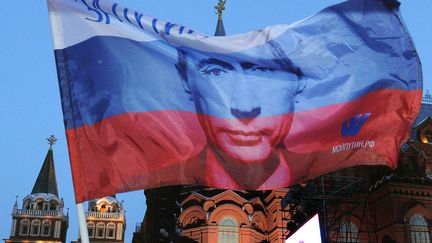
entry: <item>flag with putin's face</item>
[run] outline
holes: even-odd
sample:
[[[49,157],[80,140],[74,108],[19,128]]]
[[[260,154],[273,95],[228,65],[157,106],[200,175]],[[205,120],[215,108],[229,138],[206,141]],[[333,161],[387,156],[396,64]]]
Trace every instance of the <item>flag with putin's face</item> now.
[[[49,11],[65,125],[77,202],[125,191],[171,185],[198,185],[228,189],[268,190],[288,186],[332,171],[357,165],[387,165],[395,168],[400,146],[406,139],[421,102],[421,70],[418,55],[400,17],[395,1],[373,0],[348,1],[325,9],[315,15],[295,23],[278,25],[239,35],[212,37],[173,23],[154,18],[107,1],[87,0],[74,1],[60,0],[48,0]]]

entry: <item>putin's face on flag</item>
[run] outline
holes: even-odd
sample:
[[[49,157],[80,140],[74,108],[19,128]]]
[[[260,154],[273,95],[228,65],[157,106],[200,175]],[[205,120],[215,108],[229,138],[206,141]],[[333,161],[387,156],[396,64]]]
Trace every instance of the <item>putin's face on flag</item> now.
[[[274,148],[282,143],[291,126],[296,95],[303,89],[301,71],[274,45],[266,44],[265,48],[270,50],[271,55],[258,60],[252,60],[237,58],[222,57],[217,55],[203,54],[188,50],[179,51],[179,61],[177,65],[185,90],[195,105],[201,125],[207,137],[209,143],[221,151],[232,160],[247,163],[260,163],[272,156]]]

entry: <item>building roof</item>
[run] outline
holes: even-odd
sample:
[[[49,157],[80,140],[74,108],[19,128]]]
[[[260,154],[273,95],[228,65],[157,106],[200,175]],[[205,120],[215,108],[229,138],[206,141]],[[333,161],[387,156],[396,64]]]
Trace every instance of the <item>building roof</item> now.
[[[432,96],[427,89],[426,92],[422,98],[422,102],[419,113],[415,120],[413,124],[413,129],[417,126],[423,121],[429,117],[432,116]]]
[[[224,27],[223,20],[221,19],[219,19],[217,23],[216,29],[215,32],[215,36],[226,36],[226,33]]]
[[[420,110],[417,117],[414,122],[412,127],[411,128],[411,139],[414,140],[418,140],[417,135],[417,127],[422,123],[428,119],[430,117],[432,117],[432,103],[427,102],[425,101],[429,101],[429,99],[426,95],[424,98],[423,96],[423,102],[421,105]]]
[[[226,35],[222,18],[223,14],[223,12],[225,9],[226,0],[219,0],[217,6],[215,6],[216,13],[218,16],[218,20],[214,36],[226,36]]]
[[[43,164],[41,168],[35,183],[32,190],[31,194],[42,193],[50,193],[56,195],[58,198],[58,190],[55,171],[54,164],[52,147],[48,151]]]
[[[432,116],[432,104],[430,103],[423,102],[420,109],[419,113],[413,125],[416,126],[427,118],[427,117]]]

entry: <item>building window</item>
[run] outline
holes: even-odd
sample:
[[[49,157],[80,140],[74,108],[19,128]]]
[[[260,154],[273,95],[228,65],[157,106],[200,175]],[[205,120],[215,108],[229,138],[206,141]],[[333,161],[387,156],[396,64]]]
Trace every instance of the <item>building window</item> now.
[[[48,220],[44,220],[42,223],[42,228],[41,235],[46,237],[50,236],[51,230],[51,221]]]
[[[39,236],[40,232],[40,228],[41,224],[40,220],[33,220],[31,224],[31,228],[30,233],[31,236]]]
[[[26,200],[24,203],[24,204],[23,208],[28,210],[29,208],[30,210],[30,200]]]
[[[109,239],[114,239],[115,237],[115,233],[116,225],[113,223],[109,223],[108,225],[107,223],[107,227],[106,238]]]
[[[54,233],[54,238],[60,238],[62,227],[62,223],[61,221],[57,221],[55,222]]]
[[[105,234],[105,224],[103,223],[97,223],[96,228],[96,238],[104,238]]]
[[[49,205],[49,210],[57,210],[58,204],[56,201],[52,200]]]
[[[239,241],[239,231],[237,222],[231,217],[225,217],[220,220],[220,221],[218,225],[218,243],[238,243]]]
[[[116,239],[118,240],[122,240],[123,230],[123,225],[122,223],[118,223],[117,226],[117,234],[116,238],[117,237]]]
[[[29,235],[30,223],[31,222],[27,219],[25,219],[21,221],[20,228],[20,233],[18,233],[22,236],[26,236]]]
[[[94,238],[95,232],[95,224],[92,222],[91,222],[87,224],[88,230],[89,239],[90,238]]]
[[[358,229],[355,224],[354,225],[351,221],[347,220],[341,226],[341,227],[339,231],[338,242],[356,243],[360,242],[359,239],[359,233]]]
[[[428,224],[424,217],[422,215],[418,214],[414,214],[409,220],[411,235],[411,239],[412,243],[429,243],[430,241],[430,236],[428,228]]]
[[[44,203],[41,199],[40,201],[37,201],[36,204],[36,210],[43,210]]]

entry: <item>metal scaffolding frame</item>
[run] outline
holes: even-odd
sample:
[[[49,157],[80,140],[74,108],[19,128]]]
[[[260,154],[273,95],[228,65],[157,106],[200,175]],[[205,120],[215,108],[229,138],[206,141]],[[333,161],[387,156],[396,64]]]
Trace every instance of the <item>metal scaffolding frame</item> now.
[[[323,242],[359,242],[360,233],[367,236],[368,242],[375,242],[373,231],[374,227],[374,222],[369,211],[369,201],[368,188],[366,188],[363,177],[345,176],[332,174],[322,176],[310,181],[302,186],[298,185],[292,187],[282,202],[284,225],[288,226],[283,233],[285,240],[308,219],[316,213],[319,213]],[[357,232],[350,232],[351,228],[349,222],[352,222],[352,217],[356,217],[356,221],[360,222]],[[345,231],[340,231],[344,227]]]

